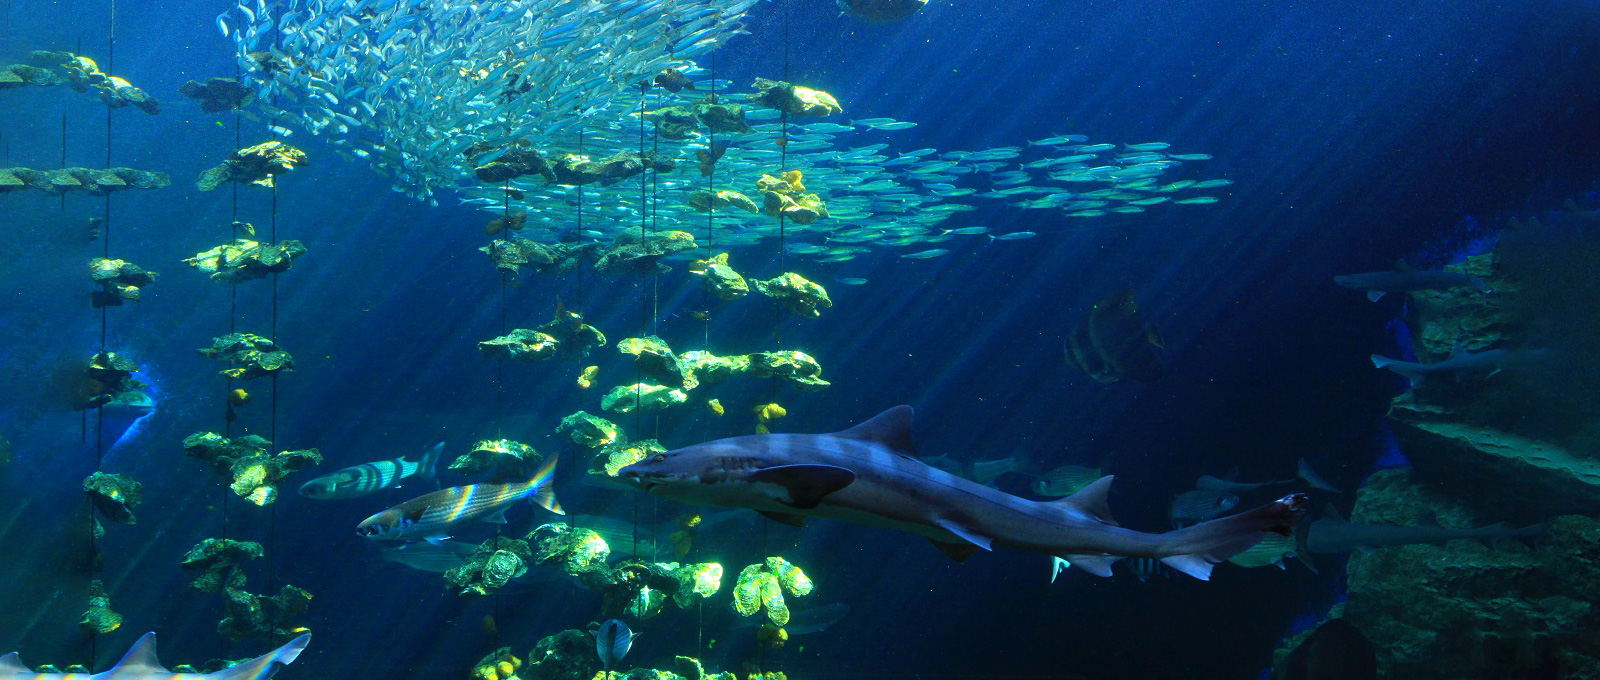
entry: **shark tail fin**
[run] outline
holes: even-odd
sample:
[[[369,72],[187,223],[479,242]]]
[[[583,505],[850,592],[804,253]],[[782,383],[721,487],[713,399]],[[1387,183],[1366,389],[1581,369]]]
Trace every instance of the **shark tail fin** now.
[[[437,464],[443,453],[444,446],[444,442],[441,441],[425,452],[419,461],[416,476],[430,481],[435,479],[437,470]]]
[[[1307,498],[1304,494],[1292,494],[1266,505],[1248,511],[1163,534],[1164,544],[1160,549],[1169,554],[1160,561],[1175,569],[1201,580],[1208,580],[1213,566],[1257,544],[1267,530],[1288,536],[1304,515]]]
[[[1423,382],[1425,375],[1420,369],[1418,365],[1381,356],[1374,353],[1371,357],[1372,364],[1377,368],[1389,370],[1408,379],[1411,388],[1415,388]]]
[[[307,633],[299,636],[273,651],[230,668],[210,674],[218,680],[264,680],[271,677],[284,666],[294,661],[309,644],[311,635]]]

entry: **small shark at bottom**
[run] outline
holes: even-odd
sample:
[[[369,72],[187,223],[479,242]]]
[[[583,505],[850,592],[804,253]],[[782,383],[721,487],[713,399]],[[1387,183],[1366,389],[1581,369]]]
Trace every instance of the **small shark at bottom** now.
[[[1256,544],[1267,530],[1287,535],[1304,513],[1305,495],[1295,494],[1253,510],[1163,534],[1144,533],[1117,527],[1106,501],[1112,477],[1103,477],[1071,496],[1052,502],[1030,501],[972,482],[917,460],[911,441],[912,408],[898,405],[851,429],[831,434],[770,434],[726,438],[659,454],[621,469],[620,479],[651,494],[688,503],[752,509],[776,521],[799,526],[810,516],[903,530],[926,537],[947,556],[961,562],[977,551],[1003,547],[1050,554],[1097,575],[1110,576],[1112,562],[1125,557],[1152,557],[1196,578],[1208,579],[1213,565]]]
[[[269,653],[213,673],[175,673],[162,666],[156,655],[156,633],[150,632],[141,637],[115,666],[105,671],[93,674],[73,673],[37,673],[23,664],[15,651],[0,658],[0,680],[64,680],[71,678],[94,680],[264,680],[273,676],[279,669],[295,660],[310,642],[310,633],[301,635]]]

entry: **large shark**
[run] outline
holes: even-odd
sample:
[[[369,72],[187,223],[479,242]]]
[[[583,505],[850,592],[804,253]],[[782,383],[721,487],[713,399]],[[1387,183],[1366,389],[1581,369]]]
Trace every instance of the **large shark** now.
[[[37,673],[23,664],[15,651],[0,658],[0,680],[265,680],[296,659],[309,643],[311,637],[309,633],[297,637],[271,652],[228,668],[211,673],[175,673],[162,666],[157,657],[155,632],[143,634],[114,667],[99,673]]]
[[[961,478],[916,459],[911,440],[912,408],[898,405],[851,429],[831,434],[767,434],[722,439],[659,454],[621,469],[619,478],[654,495],[687,503],[752,509],[777,521],[799,526],[810,516],[903,530],[926,537],[948,556],[961,562],[977,551],[1003,547],[1050,554],[1097,575],[1110,576],[1112,562],[1125,557],[1153,557],[1196,578],[1208,579],[1213,565],[1257,543],[1267,530],[1286,535],[1302,516],[1305,497],[1297,493],[1251,511],[1162,534],[1137,532],[1116,526],[1106,502],[1112,476],[1104,477],[1068,497],[1050,502],[1029,501]]]
[[[1439,270],[1414,270],[1402,268],[1395,271],[1386,271],[1334,276],[1334,282],[1338,285],[1350,289],[1366,291],[1369,300],[1376,302],[1386,294],[1430,290],[1445,290],[1464,287],[1486,294],[1492,292],[1483,278],[1466,274]]]
[[[1511,528],[1503,522],[1472,529],[1452,529],[1435,526],[1396,526],[1355,524],[1349,522],[1330,504],[1317,520],[1300,525],[1296,531],[1296,554],[1305,566],[1316,572],[1317,568],[1311,557],[1312,553],[1338,553],[1394,546],[1420,544],[1435,544],[1457,539],[1470,539],[1492,542],[1510,538],[1527,539],[1542,535],[1546,529],[1542,523],[1519,528]]]

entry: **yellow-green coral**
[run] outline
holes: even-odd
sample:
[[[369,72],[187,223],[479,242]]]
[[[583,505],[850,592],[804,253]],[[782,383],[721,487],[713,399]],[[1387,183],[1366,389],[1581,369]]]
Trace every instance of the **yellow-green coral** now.
[[[769,621],[778,626],[786,625],[791,615],[784,599],[785,591],[794,596],[804,596],[811,592],[813,584],[800,569],[780,557],[768,557],[765,562],[749,565],[742,570],[734,588],[734,608],[742,616],[750,616],[765,607]]]
[[[613,444],[602,448],[593,459],[591,473],[602,474],[608,477],[616,477],[620,469],[666,450],[657,440],[651,439],[624,444]]]
[[[622,440],[620,429],[615,423],[583,411],[578,411],[562,419],[556,431],[558,435],[566,437],[574,443],[587,448],[598,448],[616,443]]]
[[[661,410],[684,403],[687,399],[687,393],[680,389],[645,383],[637,383],[633,385],[623,385],[614,388],[602,398],[602,408],[609,411],[625,413],[638,409],[645,410]]]
[[[793,272],[789,272],[770,280],[757,280],[753,282],[757,291],[784,304],[796,313],[812,317],[820,316],[819,308],[832,308],[832,303],[825,288]]]
[[[470,680],[511,680],[517,677],[515,672],[523,666],[523,661],[511,653],[511,648],[503,647],[488,655],[475,664],[469,675]]]

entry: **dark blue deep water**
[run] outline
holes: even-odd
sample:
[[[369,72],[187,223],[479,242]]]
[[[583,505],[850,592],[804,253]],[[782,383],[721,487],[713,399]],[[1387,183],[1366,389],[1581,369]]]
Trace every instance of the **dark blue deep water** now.
[[[613,416],[629,431],[672,448],[751,431],[753,404],[783,403],[782,432],[836,431],[898,403],[916,406],[919,451],[969,462],[1022,455],[1038,470],[1110,459],[1117,520],[1137,530],[1167,530],[1167,502],[1200,474],[1285,477],[1304,456],[1335,484],[1353,490],[1387,451],[1382,418],[1398,386],[1367,355],[1396,351],[1396,308],[1331,285],[1334,274],[1385,269],[1398,259],[1443,264],[1515,215],[1550,209],[1595,189],[1600,176],[1600,5],[1577,0],[1368,2],[937,0],[905,23],[872,26],[842,15],[831,0],[773,0],[752,7],[746,34],[715,52],[720,74],[738,86],[788,70],[790,80],[834,93],[850,118],[887,117],[919,123],[909,131],[842,133],[841,145],[980,150],[1070,133],[1114,143],[1160,141],[1214,156],[1194,178],[1230,178],[1220,203],[1083,219],[970,198],[959,223],[1040,234],[1018,243],[955,239],[944,257],[913,261],[881,248],[842,265],[788,257],[788,267],[828,286],[835,305],[816,320],[783,313],[758,296],[716,306],[708,326],[688,313],[709,305],[682,260],[661,278],[525,274],[507,289],[481,252],[487,215],[442,192],[436,208],[389,191],[387,179],[329,152],[334,133],[293,136],[312,162],[281,177],[276,194],[251,186],[199,193],[192,179],[236,149],[232,114],[206,114],[176,91],[187,80],[235,73],[233,49],[212,23],[226,3],[117,0],[113,71],[163,101],[157,117],[128,108],[112,111],[64,87],[0,90],[0,167],[127,166],[171,173],[171,187],[98,196],[0,193],[0,432],[11,451],[0,463],[0,651],[20,650],[29,664],[110,663],[144,630],[159,630],[167,664],[259,654],[264,640],[225,643],[218,635],[219,596],[192,590],[176,564],[198,539],[221,536],[265,542],[270,555],[247,566],[255,592],[289,582],[316,595],[302,620],[316,640],[282,678],[460,678],[499,641],[521,657],[539,638],[598,620],[599,595],[564,581],[514,585],[497,597],[457,597],[435,575],[385,563],[352,529],[362,518],[432,487],[324,503],[293,494],[312,475],[451,443],[447,461],[475,440],[504,436],[564,455],[554,485],[568,511],[665,526],[690,509],[635,493],[582,484],[587,454],[553,436],[556,421],[579,408],[599,414],[598,395],[634,370],[611,346],[595,351],[601,384],[578,391],[575,362],[499,363],[478,356],[474,342],[547,321],[559,298],[616,341],[651,323],[673,348],[745,353],[782,345],[815,355],[832,386],[816,392],[733,381],[659,416]],[[1050,584],[1046,556],[1000,549],[956,565],[910,534],[820,520],[805,530],[745,521],[703,535],[698,559],[721,561],[731,571],[715,599],[643,622],[629,664],[664,668],[674,654],[698,655],[721,671],[751,660],[800,680],[831,677],[1257,678],[1285,633],[1339,599],[1340,570],[1219,568],[1211,581],[1067,573]],[[276,291],[276,340],[296,356],[295,371],[244,386],[256,394],[231,431],[274,436],[279,448],[319,448],[329,462],[289,477],[272,509],[247,505],[180,445],[187,434],[223,428],[225,382],[196,350],[230,327],[266,334]],[[139,302],[106,310],[105,347],[136,359],[158,408],[120,439],[68,404],[63,385],[101,345],[101,312],[90,307],[83,262],[103,252],[81,225],[109,214],[110,254],[161,273]],[[813,599],[850,605],[843,621],[762,653],[727,604],[733,573],[766,553],[800,564],[818,584]],[[1096,300],[1127,287],[1165,338],[1161,381],[1103,385],[1063,363],[1061,342]],[[0,0],[0,65],[39,49],[78,51],[105,64],[111,9],[104,0]],[[80,483],[98,464],[144,483],[138,525],[108,527],[103,578],[126,623],[91,643],[76,626],[87,597],[88,514]],[[229,291],[179,262],[226,239],[234,215],[310,248],[290,272]],[[732,249],[741,271],[765,279],[781,272],[776,239]],[[552,520],[543,510],[514,507],[508,533]],[[245,145],[269,138],[263,124],[243,122]],[[1029,477],[1001,477],[1000,489],[1027,495]],[[708,395],[729,405],[720,419],[701,405]],[[476,542],[494,533],[484,524],[457,537]],[[866,286],[833,285],[842,276],[867,277]]]

